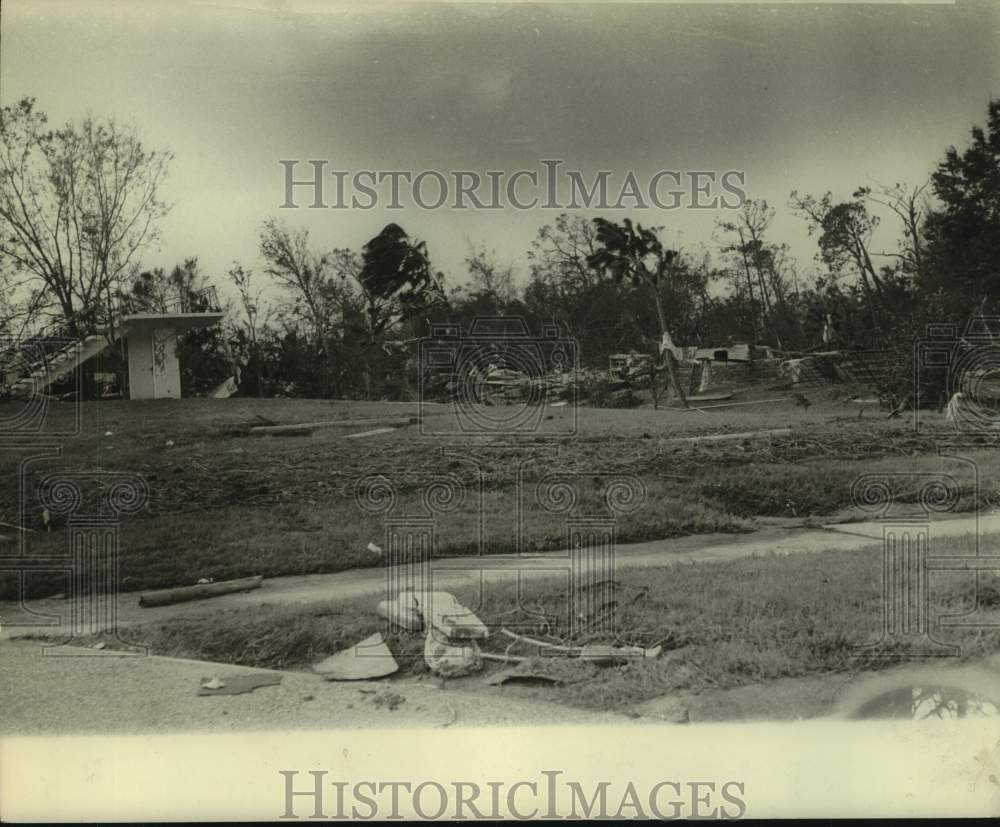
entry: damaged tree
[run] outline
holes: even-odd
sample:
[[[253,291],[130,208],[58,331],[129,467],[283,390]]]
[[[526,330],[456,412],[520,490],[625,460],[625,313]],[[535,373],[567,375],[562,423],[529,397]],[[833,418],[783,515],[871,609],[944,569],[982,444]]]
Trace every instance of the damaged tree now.
[[[665,360],[673,392],[683,408],[689,407],[680,381],[674,344],[668,327],[661,289],[677,256],[677,252],[664,248],[654,229],[647,229],[626,219],[619,225],[601,218],[594,218],[599,249],[587,259],[588,264],[596,270],[610,274],[618,282],[628,280],[649,289],[656,309],[661,335],[659,353]]]

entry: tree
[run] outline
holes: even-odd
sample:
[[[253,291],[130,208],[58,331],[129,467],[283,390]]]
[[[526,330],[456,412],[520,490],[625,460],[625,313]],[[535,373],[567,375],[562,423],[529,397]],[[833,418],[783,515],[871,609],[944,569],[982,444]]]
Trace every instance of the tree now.
[[[236,261],[228,273],[229,279],[236,289],[240,308],[242,312],[242,333],[245,337],[246,346],[246,363],[253,368],[256,387],[254,393],[258,396],[263,395],[264,382],[263,375],[263,359],[259,339],[259,332],[268,326],[270,310],[262,301],[264,290],[255,284],[253,271],[246,269]]]
[[[398,224],[390,223],[377,235],[364,245],[361,257],[361,265],[356,277],[364,296],[369,323],[369,331],[373,341],[404,319],[433,306],[447,302],[443,289],[443,275],[432,270],[425,243],[411,238]]]
[[[894,300],[899,297],[895,288],[893,268],[877,268],[871,246],[874,233],[881,219],[868,209],[865,203],[866,192],[858,189],[849,201],[835,202],[830,191],[818,199],[810,195],[800,196],[795,190],[791,194],[791,207],[808,221],[810,233],[818,233],[819,257],[835,277],[851,272],[856,276],[864,294],[871,326],[871,339],[878,339],[883,328],[891,324],[895,313]]]
[[[465,263],[471,282],[470,294],[484,300],[493,308],[493,312],[500,312],[516,298],[516,292],[513,281],[513,267],[510,263],[503,265],[498,262],[495,250],[490,250],[481,244],[474,244],[469,242],[469,251],[465,259]]]
[[[926,223],[928,270],[922,285],[925,291],[941,293],[945,298],[946,311],[955,318],[963,317],[978,308],[987,308],[996,313],[1000,304],[1000,99],[993,99],[988,106],[986,129],[978,126],[971,128],[971,144],[961,153],[954,147],[950,147],[932,175],[934,193],[941,205],[928,214]]]
[[[764,238],[776,212],[764,200],[750,199],[744,202],[734,221],[718,221],[718,228],[730,237],[722,244],[722,251],[734,260],[734,284],[736,295],[747,302],[755,344],[762,338],[772,338],[778,349],[782,347],[781,319],[786,316],[785,307],[788,288],[783,277],[782,265],[788,252],[785,247],[768,243]]]
[[[112,317],[115,293],[125,284],[137,265],[141,252],[157,236],[157,223],[170,209],[158,195],[172,156],[165,150],[147,150],[133,128],[108,119],[88,117],[78,123],[69,123],[59,130],[48,130],[46,115],[36,109],[34,99],[26,98],[0,110],[0,259],[17,273],[28,276],[45,303],[54,306],[70,334],[79,337],[94,331]]]
[[[644,286],[652,297],[660,328],[661,338],[660,350],[665,358],[672,388],[683,407],[688,408],[687,400],[680,382],[674,352],[675,345],[670,334],[661,293],[661,288],[670,275],[671,266],[677,257],[676,251],[666,249],[660,241],[655,229],[647,229],[625,218],[620,226],[603,218],[595,218],[597,251],[588,258],[588,264],[596,270],[609,273],[617,282],[630,281]]]

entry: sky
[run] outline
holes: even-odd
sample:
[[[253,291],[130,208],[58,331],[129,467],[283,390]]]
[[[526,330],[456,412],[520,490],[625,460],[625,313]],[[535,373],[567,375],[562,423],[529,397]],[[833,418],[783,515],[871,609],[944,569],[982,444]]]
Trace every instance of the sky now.
[[[157,246],[145,252],[145,266],[167,266],[193,255],[217,282],[234,261],[259,269],[256,235],[263,220],[278,216],[294,227],[307,227],[316,248],[360,247],[391,220],[426,242],[433,261],[453,285],[462,282],[469,243],[484,244],[526,281],[526,252],[540,225],[553,222],[558,209],[420,209],[404,190],[404,210],[386,209],[387,197],[372,209],[306,209],[312,199],[299,194],[300,209],[284,209],[284,160],[326,160],[326,170],[423,171],[542,171],[541,160],[559,159],[589,180],[601,169],[612,173],[612,201],[629,170],[643,186],[658,170],[743,171],[747,195],[765,199],[777,209],[771,238],[789,243],[803,271],[814,269],[815,241],[786,205],[791,190],[847,198],[860,184],[925,181],[949,145],[965,146],[971,125],[984,122],[989,98],[1000,96],[1000,4],[960,2],[954,5],[502,4],[239,2],[114,2],[4,0],[0,17],[0,103],[32,95],[54,125],[90,114],[133,122],[148,146],[169,148],[175,156],[163,195],[174,205]],[[682,208],[610,210],[599,213],[662,227],[670,245],[715,247],[714,221],[730,217],[725,210],[692,209],[687,198]],[[887,220],[879,243],[893,250],[895,233]],[[437,187],[428,183],[424,198],[433,202]]]

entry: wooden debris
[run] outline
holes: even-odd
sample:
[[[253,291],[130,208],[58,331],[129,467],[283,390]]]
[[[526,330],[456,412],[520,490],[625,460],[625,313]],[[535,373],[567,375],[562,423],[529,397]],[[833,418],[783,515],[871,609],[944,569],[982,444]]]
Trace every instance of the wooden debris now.
[[[395,673],[399,668],[388,647],[381,633],[376,633],[346,650],[337,653],[314,665],[313,671],[332,681],[365,680],[382,677]]]
[[[385,427],[387,428],[380,428],[356,433],[348,434],[345,438],[352,439],[357,439],[391,432],[397,429],[395,428]]]
[[[139,598],[139,606],[144,607],[150,607],[167,605],[194,600],[203,599],[261,588],[264,576],[254,576],[248,578],[153,591],[141,594]]]
[[[484,623],[470,610],[459,603],[449,592],[424,592],[415,595],[418,606],[426,624],[439,630],[444,636],[453,641],[484,639],[490,635]]]
[[[269,435],[273,436],[290,435],[295,435],[304,430],[310,433],[316,430],[334,428],[380,427],[393,428],[405,427],[419,421],[417,417],[398,418],[354,419],[329,420],[281,425],[264,425],[251,427],[248,432],[253,435]]]

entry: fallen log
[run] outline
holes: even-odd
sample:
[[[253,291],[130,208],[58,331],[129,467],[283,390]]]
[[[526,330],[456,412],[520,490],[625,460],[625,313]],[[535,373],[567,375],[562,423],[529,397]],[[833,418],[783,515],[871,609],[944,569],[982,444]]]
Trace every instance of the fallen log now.
[[[400,428],[419,422],[418,417],[407,417],[405,418],[346,419],[338,420],[330,420],[282,425],[264,425],[251,427],[248,432],[253,435],[291,435],[304,430],[310,432],[315,430],[331,428],[350,428],[367,427],[372,428],[383,427]]]
[[[139,603],[140,607],[150,607],[167,605],[194,600],[209,598],[227,594],[252,590],[262,587],[263,576],[254,576],[235,580],[166,589],[140,594]]]

